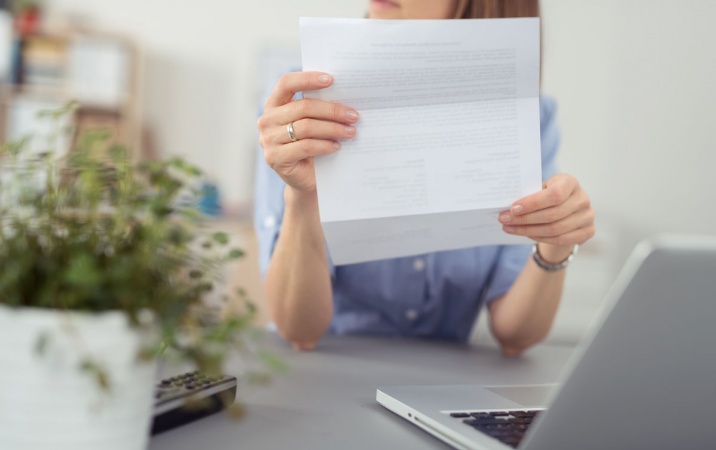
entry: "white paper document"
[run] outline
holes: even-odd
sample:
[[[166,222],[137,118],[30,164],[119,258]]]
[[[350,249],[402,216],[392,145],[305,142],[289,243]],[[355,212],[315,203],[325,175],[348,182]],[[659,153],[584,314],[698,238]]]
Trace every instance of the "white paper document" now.
[[[360,115],[355,139],[344,141],[338,153],[316,158],[315,163],[320,215],[331,257],[336,265],[485,245],[529,243],[528,239],[505,234],[497,218],[498,212],[507,209],[514,201],[541,189],[541,162],[539,100],[540,47],[538,18],[456,20],[382,20],[302,18],[300,22],[303,70],[331,73],[335,83],[325,90],[304,92],[304,97],[340,103],[357,109]]]

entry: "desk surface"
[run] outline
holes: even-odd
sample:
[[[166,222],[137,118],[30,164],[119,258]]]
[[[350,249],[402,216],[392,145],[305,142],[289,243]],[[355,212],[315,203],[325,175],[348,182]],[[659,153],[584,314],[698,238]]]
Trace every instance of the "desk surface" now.
[[[428,384],[522,384],[554,382],[574,347],[539,346],[517,359],[504,358],[494,347],[469,346],[418,340],[364,337],[326,337],[316,351],[303,353],[293,351],[275,335],[268,334],[265,344],[290,366],[289,374],[277,376],[269,386],[249,386],[240,391],[237,397],[247,408],[247,416],[239,422],[233,421],[224,414],[215,415],[154,437],[150,442],[149,450],[193,450],[280,449],[372,449],[395,448],[428,449],[449,447],[380,406],[374,399],[377,386]]]

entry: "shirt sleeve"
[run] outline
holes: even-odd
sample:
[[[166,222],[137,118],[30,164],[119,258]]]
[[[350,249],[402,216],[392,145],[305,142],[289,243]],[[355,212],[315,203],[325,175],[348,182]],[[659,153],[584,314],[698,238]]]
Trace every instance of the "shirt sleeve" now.
[[[483,297],[486,304],[505,294],[510,288],[523,269],[531,254],[531,245],[517,245],[515,246],[502,246],[499,253],[491,275],[490,280]],[[556,121],[556,101],[550,97],[541,97],[540,102],[540,124],[543,180],[546,180],[557,173],[556,157],[560,141],[560,133]]]
[[[558,173],[556,158],[561,140],[561,134],[556,119],[557,104],[554,98],[545,96],[540,98],[540,123],[541,141],[542,163],[542,176],[544,181]]]

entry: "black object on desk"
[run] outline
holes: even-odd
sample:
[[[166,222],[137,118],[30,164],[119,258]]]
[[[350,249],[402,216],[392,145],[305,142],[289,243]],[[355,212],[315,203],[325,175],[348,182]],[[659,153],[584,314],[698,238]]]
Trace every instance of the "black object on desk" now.
[[[219,412],[234,401],[237,388],[237,379],[232,376],[209,376],[198,371],[194,371],[161,380],[156,386],[151,433],[154,435]]]

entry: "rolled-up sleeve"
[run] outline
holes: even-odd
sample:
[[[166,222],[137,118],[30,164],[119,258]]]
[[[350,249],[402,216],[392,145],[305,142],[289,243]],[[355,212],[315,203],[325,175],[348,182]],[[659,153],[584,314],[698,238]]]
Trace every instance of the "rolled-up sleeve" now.
[[[531,254],[531,245],[518,245],[516,246],[502,246],[493,269],[490,279],[483,297],[486,304],[507,293],[507,292],[523,269]],[[541,97],[540,102],[540,124],[541,138],[542,172],[543,181],[558,173],[556,158],[560,141],[560,132],[556,120],[556,101],[550,97]]]
[[[523,269],[531,253],[531,249],[529,245],[514,245],[512,246],[501,246],[498,257],[497,258],[483,296],[485,304],[487,304],[507,293],[507,292]]]

